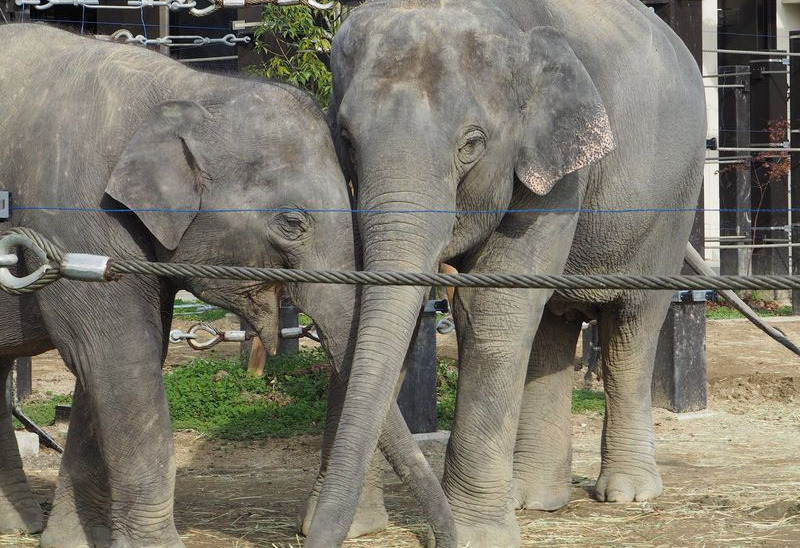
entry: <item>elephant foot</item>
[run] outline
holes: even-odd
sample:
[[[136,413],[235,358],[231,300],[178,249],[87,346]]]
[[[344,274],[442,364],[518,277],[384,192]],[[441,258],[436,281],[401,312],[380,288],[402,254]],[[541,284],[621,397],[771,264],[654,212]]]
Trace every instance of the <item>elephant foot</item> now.
[[[90,520],[82,523],[77,514],[61,511],[54,507],[54,511],[48,520],[47,526],[41,536],[40,548],[108,548],[111,544],[111,531],[108,526],[98,523],[92,524]]]
[[[515,510],[525,509],[529,510],[550,511],[554,511],[559,509],[568,504],[571,496],[570,484],[566,484],[562,486],[543,486],[539,482],[533,483],[515,478],[512,484],[512,499]]]
[[[382,490],[376,490],[365,488],[354,519],[351,525],[346,538],[351,539],[384,531],[388,526],[388,515],[385,509],[383,501]],[[298,529],[301,534],[307,535],[309,530],[316,506],[317,494],[312,494],[308,499],[305,506],[298,516]]]
[[[154,539],[150,538],[146,539],[133,539],[129,538],[115,539],[110,546],[110,548],[186,548],[184,543],[178,538],[176,533],[175,538],[167,539]]]
[[[26,482],[4,487],[0,492],[0,534],[32,534],[41,532],[43,525],[43,516],[41,508],[29,488]]]
[[[457,542],[457,547],[462,548],[517,548],[521,546],[521,536],[518,524],[514,515],[510,513],[510,519],[503,523],[482,523],[474,521],[467,524],[456,520]],[[435,547],[431,533],[428,542],[428,548]]]
[[[629,470],[608,467],[603,469],[599,476],[594,489],[595,498],[601,502],[630,502],[635,501],[640,502],[650,500],[660,496],[663,490],[662,482],[654,463],[651,471],[645,472],[638,466]]]
[[[82,512],[71,507],[67,508],[67,503],[54,507],[54,510],[41,537],[40,548],[185,548],[173,523],[157,531],[142,533],[138,535],[130,533],[130,528],[126,528],[125,534],[120,531],[113,531],[105,522],[105,518],[94,510],[89,510]]]

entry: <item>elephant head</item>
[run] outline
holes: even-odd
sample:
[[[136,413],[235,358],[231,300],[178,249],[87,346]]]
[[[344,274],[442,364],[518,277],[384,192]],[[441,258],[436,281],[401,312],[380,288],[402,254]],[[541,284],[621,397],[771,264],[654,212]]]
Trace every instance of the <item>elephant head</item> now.
[[[516,191],[545,195],[565,176],[605,156],[615,145],[602,99],[588,73],[561,33],[550,27],[522,29],[490,3],[477,1],[412,0],[400,2],[374,0],[354,9],[333,43],[334,97],[330,113],[341,161],[356,190],[358,226],[362,241],[365,270],[434,272],[441,261],[456,260],[483,241],[497,228]],[[318,503],[342,507],[342,523],[313,522],[308,543],[325,530],[345,528],[356,497],[383,419],[392,397],[423,300],[424,288],[370,286],[363,291],[358,342],[345,406],[332,456],[331,471]]]
[[[221,102],[172,101],[159,104],[129,140],[110,177],[105,193],[133,211],[152,237],[159,260],[200,264],[330,270],[350,270],[356,267],[350,199],[322,113],[305,94],[288,86],[242,83],[243,90]],[[313,317],[338,368],[348,347],[351,343],[357,294],[353,286],[291,284],[287,286],[296,304]],[[236,312],[256,328],[266,348],[275,347],[274,324],[268,311],[275,311],[275,295],[265,283],[188,278],[183,285],[204,300]]]

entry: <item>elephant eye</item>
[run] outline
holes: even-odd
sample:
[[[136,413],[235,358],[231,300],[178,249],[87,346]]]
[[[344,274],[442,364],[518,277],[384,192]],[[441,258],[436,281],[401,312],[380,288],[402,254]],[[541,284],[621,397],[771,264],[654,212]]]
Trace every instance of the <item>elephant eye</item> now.
[[[310,222],[306,214],[300,211],[288,211],[277,214],[269,223],[271,229],[282,239],[292,241],[300,239],[308,230],[310,226]]]
[[[477,129],[473,129],[466,133],[462,140],[458,150],[458,158],[461,163],[466,164],[471,164],[477,161],[484,154],[486,146],[486,138],[483,132]]]

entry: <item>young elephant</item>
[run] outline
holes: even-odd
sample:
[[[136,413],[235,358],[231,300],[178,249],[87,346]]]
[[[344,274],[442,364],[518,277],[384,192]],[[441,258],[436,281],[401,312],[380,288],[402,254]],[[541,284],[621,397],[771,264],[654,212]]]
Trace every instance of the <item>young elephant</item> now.
[[[149,261],[350,270],[356,266],[351,214],[318,212],[322,209],[349,210],[350,202],[324,117],[305,93],[287,86],[201,74],[162,55],[136,47],[93,41],[43,26],[3,25],[0,31],[5,56],[0,71],[0,138],[6,145],[0,153],[0,186],[12,192],[15,207],[11,221],[0,228],[27,227],[36,230],[67,250]],[[182,547],[173,520],[174,457],[168,411],[161,376],[175,292],[184,287],[205,300],[237,312],[265,337],[267,329],[262,312],[273,307],[273,296],[265,284],[190,278],[180,281],[127,275],[117,282],[101,284],[62,280],[34,294],[15,297],[0,292],[0,383],[4,383],[14,358],[56,348],[78,379],[70,435],[63,459],[52,512],[41,540],[42,546]],[[340,367],[353,351],[357,292],[353,286],[288,285],[294,302],[314,318],[335,364]],[[0,531],[40,531],[43,515],[26,482],[4,401],[0,405]],[[330,399],[342,398],[341,386]]]

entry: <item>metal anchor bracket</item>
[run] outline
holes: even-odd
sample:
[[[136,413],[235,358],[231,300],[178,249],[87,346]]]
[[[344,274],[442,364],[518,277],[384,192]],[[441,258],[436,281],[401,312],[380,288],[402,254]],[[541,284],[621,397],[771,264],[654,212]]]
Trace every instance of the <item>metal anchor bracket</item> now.
[[[28,238],[19,234],[8,234],[0,239],[0,286],[17,290],[23,289],[36,282],[40,279],[51,269],[46,254],[41,248]],[[42,263],[40,267],[30,274],[24,277],[19,277],[12,275],[8,267],[16,264],[16,260],[11,258],[12,254],[16,259],[16,253],[14,250],[19,246],[29,250]]]
[[[11,193],[8,191],[0,190],[0,222],[8,221],[10,219],[11,207]]]

